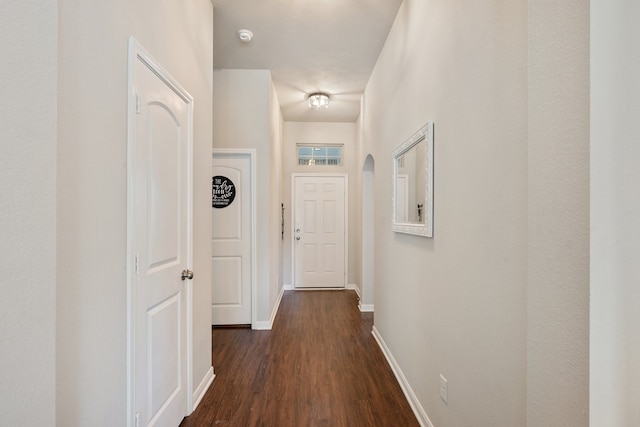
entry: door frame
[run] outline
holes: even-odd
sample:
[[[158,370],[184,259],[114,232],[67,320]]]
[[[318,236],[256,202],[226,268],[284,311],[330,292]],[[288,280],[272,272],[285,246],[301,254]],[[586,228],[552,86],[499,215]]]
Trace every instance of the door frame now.
[[[291,249],[291,265],[290,272],[291,276],[292,288],[298,290],[337,289],[348,289],[348,260],[349,238],[348,217],[349,219],[348,208],[348,173],[291,173],[291,215],[290,219],[291,229],[290,245]],[[344,178],[344,222],[345,226],[344,239],[344,262],[345,268],[344,287],[336,288],[296,288],[295,267],[296,257],[294,237],[295,220],[296,192],[295,181],[297,177],[340,178]]]
[[[257,201],[256,186],[256,149],[217,148],[212,148],[212,158],[217,155],[236,155],[249,156],[251,177],[250,180],[251,187],[250,194],[251,207],[250,214],[250,224],[251,228],[250,239],[251,267],[250,265],[251,275],[251,328],[256,330],[257,324],[257,241],[257,224],[256,205]]]
[[[137,426],[135,400],[136,389],[135,378],[135,342],[136,338],[135,309],[136,262],[134,250],[134,222],[135,180],[133,164],[136,139],[136,126],[137,104],[136,95],[137,85],[135,69],[139,60],[143,63],[167,85],[186,100],[190,117],[193,117],[193,98],[163,67],[159,65],[134,37],[129,37],[128,50],[128,82],[127,131],[127,238],[126,261],[126,281],[127,319],[126,336],[127,348],[126,359],[127,427]],[[193,280],[188,280],[183,284],[186,303],[185,319],[186,323],[186,360],[182,362],[186,364],[186,416],[192,412],[194,403],[193,394]],[[187,124],[187,152],[190,160],[187,170],[187,179],[190,184],[187,193],[187,242],[186,266],[193,266],[193,163],[193,123],[191,119]]]

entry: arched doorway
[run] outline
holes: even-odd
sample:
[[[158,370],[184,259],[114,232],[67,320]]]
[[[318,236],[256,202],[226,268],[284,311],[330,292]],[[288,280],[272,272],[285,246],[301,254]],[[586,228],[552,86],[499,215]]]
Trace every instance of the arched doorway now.
[[[363,166],[362,175],[362,197],[361,220],[362,229],[361,236],[362,259],[361,268],[361,291],[360,310],[364,312],[370,312],[374,311],[374,289],[375,285],[374,264],[375,222],[375,183],[374,179],[375,161],[369,153],[366,158]]]

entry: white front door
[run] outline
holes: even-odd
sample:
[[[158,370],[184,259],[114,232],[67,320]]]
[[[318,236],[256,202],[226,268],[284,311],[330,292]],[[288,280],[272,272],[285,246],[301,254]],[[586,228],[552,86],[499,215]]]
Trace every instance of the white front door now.
[[[192,261],[192,208],[191,203],[192,181],[192,98],[132,42],[131,48],[134,52],[131,79],[132,95],[130,118],[131,131],[129,140],[130,240],[130,293],[132,312],[129,329],[133,335],[132,370],[130,384],[133,402],[132,425],[176,427],[186,415],[189,390],[187,375],[187,322],[190,279],[183,280],[183,271],[188,276]]]
[[[252,204],[252,154],[213,151],[212,183],[212,201],[212,321],[213,325],[252,324]]]
[[[346,176],[294,175],[293,179],[294,211],[293,231],[294,277],[294,287],[299,288],[346,287]]]

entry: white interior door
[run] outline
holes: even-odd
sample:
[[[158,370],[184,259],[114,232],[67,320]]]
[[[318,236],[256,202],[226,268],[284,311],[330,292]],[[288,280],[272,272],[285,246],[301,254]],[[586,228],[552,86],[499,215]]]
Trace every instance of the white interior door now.
[[[187,332],[188,302],[190,279],[184,280],[183,275],[189,275],[192,261],[192,208],[191,204],[192,182],[192,98],[139,50],[134,60],[132,79],[133,96],[131,117],[129,187],[131,191],[130,202],[131,270],[133,321],[129,328],[133,331],[133,387],[134,425],[176,427],[187,414],[187,405],[189,398]]]
[[[252,324],[252,220],[252,166],[251,155],[247,153],[222,153],[213,151],[212,185],[212,325]]]
[[[299,176],[294,176],[294,219],[293,223],[294,283],[296,288],[303,288],[346,287],[346,176]]]

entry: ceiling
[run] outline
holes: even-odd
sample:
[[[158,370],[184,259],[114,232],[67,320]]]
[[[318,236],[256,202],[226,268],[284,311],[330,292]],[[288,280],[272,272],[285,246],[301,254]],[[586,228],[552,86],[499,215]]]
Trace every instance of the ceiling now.
[[[356,122],[360,111],[360,99],[399,8],[403,0],[212,0],[214,7],[214,69],[270,69],[285,121],[322,122]],[[314,92],[327,92],[330,96],[329,109],[308,109],[307,95]],[[254,33],[253,41],[245,44],[238,39],[237,31],[246,28]]]

